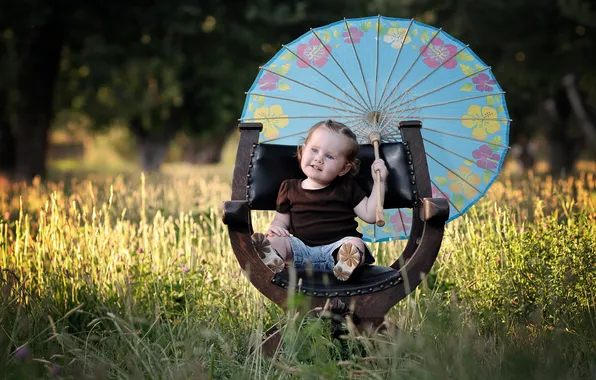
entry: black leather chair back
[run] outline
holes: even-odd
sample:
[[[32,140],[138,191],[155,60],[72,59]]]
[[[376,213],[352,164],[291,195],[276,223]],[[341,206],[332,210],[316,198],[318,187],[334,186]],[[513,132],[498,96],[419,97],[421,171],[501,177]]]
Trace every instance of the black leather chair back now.
[[[297,159],[297,147],[287,145],[259,144],[255,147],[248,173],[248,200],[252,210],[275,210],[277,195],[280,186],[284,179],[299,178],[304,178]],[[383,143],[379,150],[380,157],[384,159],[389,170],[388,185],[384,202],[384,208],[412,208],[415,198],[413,191],[413,167],[408,162],[408,157],[402,143]],[[361,164],[356,180],[366,193],[370,194],[373,184],[373,179],[371,175],[371,166],[374,159],[374,150],[372,145],[361,145],[359,156]]]

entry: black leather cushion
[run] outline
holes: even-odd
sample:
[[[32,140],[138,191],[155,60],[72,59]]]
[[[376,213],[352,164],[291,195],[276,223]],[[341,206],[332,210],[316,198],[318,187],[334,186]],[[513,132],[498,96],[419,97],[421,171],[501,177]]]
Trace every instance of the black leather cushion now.
[[[304,177],[296,157],[297,150],[296,146],[266,144],[258,144],[254,150],[254,155],[249,169],[248,188],[249,203],[252,210],[275,210],[277,195],[281,183],[286,179]],[[412,178],[410,166],[407,161],[406,151],[401,143],[387,143],[380,146],[380,157],[384,159],[389,170],[388,185],[384,202],[384,208],[412,208],[415,197],[412,192]],[[366,193],[370,194],[373,184],[370,167],[374,159],[374,151],[372,145],[360,145],[360,154],[361,166],[357,177],[357,181]]]
[[[324,272],[310,272],[306,270],[296,271],[297,279],[302,279],[300,286],[296,285],[295,291],[311,296],[323,297],[340,296],[349,296],[361,294],[373,293],[399,284],[402,280],[398,272],[390,267],[365,265],[356,269],[348,281],[341,281],[335,278],[334,273]],[[283,288],[289,287],[289,271],[284,271],[275,275],[272,282]]]

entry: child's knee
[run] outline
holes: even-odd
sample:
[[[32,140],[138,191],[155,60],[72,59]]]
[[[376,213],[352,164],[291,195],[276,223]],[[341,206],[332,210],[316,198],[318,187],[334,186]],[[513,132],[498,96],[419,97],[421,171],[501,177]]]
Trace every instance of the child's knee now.
[[[286,259],[290,258],[291,254],[291,245],[288,237],[274,236],[270,236],[269,240],[271,244],[278,252],[281,255]]]

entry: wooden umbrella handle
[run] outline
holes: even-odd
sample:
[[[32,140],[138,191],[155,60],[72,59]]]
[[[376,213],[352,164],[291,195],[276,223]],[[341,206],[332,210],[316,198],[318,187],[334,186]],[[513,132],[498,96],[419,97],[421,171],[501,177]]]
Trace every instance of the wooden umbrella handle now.
[[[380,175],[380,171],[376,170],[375,173],[375,178],[377,185],[376,190],[377,196],[376,219],[376,225],[379,227],[383,227],[385,224],[384,218],[383,201],[381,197],[381,190],[380,188],[381,184]],[[370,138],[374,148],[375,159],[380,159],[379,150],[379,145],[380,137],[377,133],[372,133]]]

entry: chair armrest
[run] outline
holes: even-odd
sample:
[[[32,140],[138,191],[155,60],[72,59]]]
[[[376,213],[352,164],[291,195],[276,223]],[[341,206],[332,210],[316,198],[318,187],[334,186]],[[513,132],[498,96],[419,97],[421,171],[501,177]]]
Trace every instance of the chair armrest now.
[[[233,200],[229,201],[225,201],[223,204],[223,214],[222,219],[224,224],[231,226],[243,227],[247,227],[249,224],[249,219],[250,211],[248,201],[244,200]]]
[[[421,199],[422,205],[420,208],[420,219],[425,222],[434,223],[444,223],[448,220],[449,216],[449,204],[446,198],[424,198]]]

